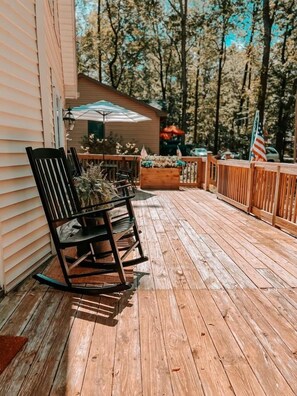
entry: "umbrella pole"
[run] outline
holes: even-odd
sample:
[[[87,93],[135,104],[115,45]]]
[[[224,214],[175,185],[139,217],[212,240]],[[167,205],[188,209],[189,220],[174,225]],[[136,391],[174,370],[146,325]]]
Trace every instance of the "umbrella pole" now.
[[[102,116],[103,114],[103,141],[105,138],[105,132],[106,134],[105,127],[105,119],[106,115],[103,111]],[[102,159],[104,162],[104,141],[103,144],[103,150],[102,157],[103,155]]]

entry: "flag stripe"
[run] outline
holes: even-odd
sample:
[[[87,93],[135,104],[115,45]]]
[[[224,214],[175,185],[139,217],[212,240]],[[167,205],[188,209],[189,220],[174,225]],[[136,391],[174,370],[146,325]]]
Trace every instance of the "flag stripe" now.
[[[266,154],[265,143],[261,127],[259,125],[256,133],[253,145],[251,149],[251,152],[252,160],[257,161],[267,161]]]

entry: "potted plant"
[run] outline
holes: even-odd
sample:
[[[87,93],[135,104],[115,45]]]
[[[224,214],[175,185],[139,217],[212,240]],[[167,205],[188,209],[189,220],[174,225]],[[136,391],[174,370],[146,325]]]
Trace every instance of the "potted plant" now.
[[[99,165],[94,165],[90,164],[84,173],[80,176],[74,178],[74,182],[80,201],[81,205],[84,207],[100,204],[107,202],[111,200],[117,196],[117,191],[113,183],[107,180],[101,168],[101,164]]]
[[[80,201],[82,207],[86,207],[99,204],[103,204],[110,201],[117,196],[117,190],[113,183],[107,180],[101,168],[101,165],[92,165],[92,163],[82,175],[74,178],[74,182]],[[102,255],[103,252],[110,251],[110,246],[109,242],[97,242],[94,246],[95,253]],[[103,224],[103,218],[99,216],[90,216],[86,218],[87,224],[93,226]],[[87,247],[82,246],[83,252]],[[107,207],[103,205],[102,208]]]
[[[146,189],[179,189],[181,168],[186,164],[177,156],[159,156],[155,155],[151,156],[147,156],[141,160],[140,187]]]

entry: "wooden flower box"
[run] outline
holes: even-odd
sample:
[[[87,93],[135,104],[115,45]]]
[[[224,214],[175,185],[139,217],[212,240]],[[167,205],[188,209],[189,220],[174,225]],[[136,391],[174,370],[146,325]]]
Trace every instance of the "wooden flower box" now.
[[[141,167],[140,176],[140,188],[145,189],[179,189],[180,181],[180,168],[149,168]]]

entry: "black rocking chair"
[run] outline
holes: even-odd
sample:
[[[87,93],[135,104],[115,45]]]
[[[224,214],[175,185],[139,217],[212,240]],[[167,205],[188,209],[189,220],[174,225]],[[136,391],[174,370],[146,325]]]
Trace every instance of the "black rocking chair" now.
[[[141,263],[147,260],[142,248],[137,225],[131,200],[133,196],[127,194],[127,188],[123,195],[103,204],[87,207],[81,207],[73,181],[66,155],[63,149],[42,148],[34,149],[27,146],[26,150],[42,203],[65,281],[65,283],[40,273],[33,276],[42,283],[63,291],[87,294],[111,293],[129,289],[132,285],[127,283],[124,268]],[[102,283],[93,286],[87,285],[86,281],[79,283],[72,282],[76,278],[87,278],[116,272],[119,277],[119,282],[111,284],[102,278]],[[112,262],[103,261],[95,255],[94,244],[103,241],[109,241]],[[127,214],[112,220],[110,214],[113,208],[124,202],[127,207]],[[102,225],[88,225],[88,219],[99,216],[103,219]],[[129,235],[130,244],[125,247],[125,251],[121,256],[119,246],[122,239],[127,240]],[[138,257],[127,260],[127,257],[132,250],[138,250]],[[68,257],[69,251],[73,252],[74,249],[76,253]],[[80,267],[80,273],[76,269]]]

